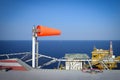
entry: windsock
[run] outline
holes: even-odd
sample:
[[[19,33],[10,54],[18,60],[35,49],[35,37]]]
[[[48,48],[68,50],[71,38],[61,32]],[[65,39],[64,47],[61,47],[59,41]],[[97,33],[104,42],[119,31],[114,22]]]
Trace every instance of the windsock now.
[[[56,29],[43,26],[39,25],[37,27],[37,36],[51,36],[60,35],[61,33],[61,31]]]

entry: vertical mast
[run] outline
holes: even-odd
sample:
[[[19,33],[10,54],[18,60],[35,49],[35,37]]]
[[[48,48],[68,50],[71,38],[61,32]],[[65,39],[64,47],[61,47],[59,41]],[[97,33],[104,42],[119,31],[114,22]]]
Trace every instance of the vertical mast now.
[[[112,43],[112,41],[110,41],[110,51],[111,57],[113,54]]]
[[[35,27],[33,27],[32,32],[32,67],[35,68],[35,47],[37,38],[36,33]]]

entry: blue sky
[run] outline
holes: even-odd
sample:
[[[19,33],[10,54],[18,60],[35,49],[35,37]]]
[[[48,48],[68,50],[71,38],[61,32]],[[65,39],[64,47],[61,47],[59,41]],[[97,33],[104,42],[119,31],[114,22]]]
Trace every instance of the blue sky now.
[[[61,30],[62,33],[61,36],[49,37],[40,37],[39,40],[86,40],[120,40],[120,0],[0,0],[0,40],[31,40],[32,31],[32,27],[34,26],[41,25],[56,28],[60,30]]]

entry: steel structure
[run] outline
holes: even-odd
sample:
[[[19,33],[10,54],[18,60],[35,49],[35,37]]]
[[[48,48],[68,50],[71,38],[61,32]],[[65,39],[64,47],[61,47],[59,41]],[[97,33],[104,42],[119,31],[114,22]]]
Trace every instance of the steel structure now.
[[[68,60],[65,59],[65,58],[55,58],[55,57],[47,56],[48,55],[38,54],[38,57],[36,58],[37,60],[41,58],[47,58],[52,60],[49,61],[41,65],[40,65],[40,63],[37,64],[38,66],[36,68],[41,68],[45,66],[49,65],[56,62],[58,62],[58,69],[60,65],[60,62],[65,62],[68,61]],[[31,52],[23,52],[23,53],[11,53],[11,54],[2,54],[0,55],[0,58],[3,57],[3,56],[6,57],[6,59],[8,59],[11,58],[11,56],[16,56],[16,57],[13,58],[18,58],[17,56],[21,55],[21,57],[19,59],[23,60],[23,61],[25,61],[26,63],[32,61],[32,55],[31,55]],[[90,69],[94,69],[92,68],[91,61],[92,61],[91,59],[81,59],[81,60],[74,60],[74,61],[78,61],[79,62],[79,61],[88,62],[89,65],[90,66]],[[99,62],[105,67],[105,69],[109,70],[108,67],[106,66],[105,62],[107,62],[110,61],[110,60],[107,60],[107,59],[106,60],[103,60]],[[119,62],[120,63],[120,61],[119,60],[111,60],[111,61]],[[73,60],[69,60],[69,61],[73,61]],[[30,56],[30,57],[29,56]],[[25,58],[26,58],[26,59]],[[24,59],[25,59],[25,60]]]

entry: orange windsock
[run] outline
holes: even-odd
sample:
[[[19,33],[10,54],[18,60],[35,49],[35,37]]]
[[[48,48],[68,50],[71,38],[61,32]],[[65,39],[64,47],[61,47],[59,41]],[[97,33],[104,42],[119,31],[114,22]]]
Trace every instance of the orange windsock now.
[[[49,36],[60,35],[61,33],[61,31],[53,28],[50,28],[38,25],[37,28],[37,32],[38,30],[37,35],[38,36]]]

